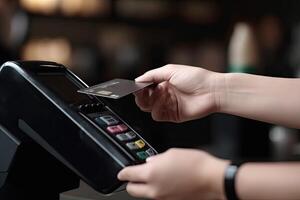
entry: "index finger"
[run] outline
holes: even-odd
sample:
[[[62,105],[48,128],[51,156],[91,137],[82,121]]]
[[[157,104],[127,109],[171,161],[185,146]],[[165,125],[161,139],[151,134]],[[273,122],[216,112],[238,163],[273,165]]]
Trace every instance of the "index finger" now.
[[[146,168],[146,164],[147,163],[143,164],[132,166],[127,167],[120,171],[118,175],[118,179],[122,181],[136,182],[140,183],[145,182],[147,181],[147,177],[145,172],[147,171]]]
[[[174,72],[172,67],[171,65],[167,65],[165,66],[151,70],[140,76],[135,79],[135,81],[140,82],[151,82],[158,83],[170,80]]]

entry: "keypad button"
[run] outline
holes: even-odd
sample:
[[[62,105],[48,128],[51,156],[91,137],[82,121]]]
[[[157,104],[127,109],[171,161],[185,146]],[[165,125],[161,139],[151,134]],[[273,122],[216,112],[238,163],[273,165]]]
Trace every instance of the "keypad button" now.
[[[98,125],[102,126],[106,126],[106,123],[98,117],[97,117],[95,118],[94,118]]]
[[[112,134],[120,133],[121,132],[119,128],[116,126],[109,126],[108,128],[107,126],[107,131]]]
[[[136,142],[129,142],[131,143],[126,143],[126,146],[131,150],[136,150],[140,148],[134,143]]]
[[[104,115],[106,116],[102,116],[98,118],[103,121],[106,125],[111,126],[109,125],[114,125],[118,124],[119,121],[113,117],[109,115]]]
[[[117,126],[121,132],[127,131],[128,129],[128,127],[124,124],[119,124],[121,125],[117,125]]]
[[[85,106],[83,105],[79,105],[78,108],[81,112],[83,110],[81,109]]]
[[[146,153],[149,155],[147,156],[154,156],[155,154],[154,150],[150,148],[147,150],[146,149]]]
[[[136,138],[136,134],[132,131],[128,132],[124,134],[128,137],[128,140],[132,140],[132,139]]]
[[[144,160],[148,157],[149,157],[147,153],[143,151],[139,151],[141,152],[137,152],[136,155],[140,158],[138,159]]]
[[[117,135],[116,136],[119,141],[126,141],[130,140],[126,134],[119,134]]]
[[[82,112],[90,112],[90,104],[83,104],[79,106],[78,105],[78,109]]]
[[[112,134],[120,133],[126,131],[128,128],[126,125],[122,124],[118,125],[112,126],[107,127],[107,131]]]
[[[142,140],[139,140],[135,141],[135,143],[141,150],[144,146],[145,148],[145,142]]]

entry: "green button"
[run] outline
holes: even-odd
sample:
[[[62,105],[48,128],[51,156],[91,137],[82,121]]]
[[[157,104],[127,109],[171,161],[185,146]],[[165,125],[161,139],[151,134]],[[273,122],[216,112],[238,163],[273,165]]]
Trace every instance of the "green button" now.
[[[144,160],[149,156],[146,152],[142,151],[141,152],[137,152],[137,156],[142,160]]]

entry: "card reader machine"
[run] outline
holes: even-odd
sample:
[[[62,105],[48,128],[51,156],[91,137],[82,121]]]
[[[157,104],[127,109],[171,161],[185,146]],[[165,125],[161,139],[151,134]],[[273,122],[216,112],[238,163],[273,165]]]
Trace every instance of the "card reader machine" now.
[[[144,162],[147,157],[157,154],[156,150],[136,131],[122,119],[103,101],[97,97],[78,93],[77,90],[88,86],[69,70],[63,66],[59,64],[51,62],[28,61],[26,62],[6,62],[0,69],[0,123],[15,134],[17,138],[27,137],[39,144],[44,149],[97,191],[107,194],[113,192],[124,184],[117,179],[117,173],[126,166]]]

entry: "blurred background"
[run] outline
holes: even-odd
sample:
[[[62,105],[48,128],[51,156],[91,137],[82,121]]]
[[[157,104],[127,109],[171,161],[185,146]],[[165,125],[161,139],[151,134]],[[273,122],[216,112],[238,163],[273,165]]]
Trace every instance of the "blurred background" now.
[[[234,0],[92,0],[0,0],[0,63],[10,60],[49,60],[64,64],[90,85],[99,83],[114,78],[126,78],[133,79],[147,70],[171,63],[199,66],[211,70],[222,72],[238,71],[280,77],[300,77],[300,14],[299,10],[300,2],[296,0],[246,0],[242,1]],[[291,129],[226,115],[218,114],[190,122],[179,124],[153,122],[149,114],[141,112],[135,105],[133,97],[129,96],[118,101],[109,101],[115,110],[131,124],[144,133],[146,138],[161,152],[171,147],[188,147],[203,148],[218,156],[233,159],[258,160],[298,160],[300,153],[298,130]]]

